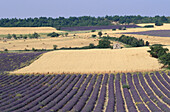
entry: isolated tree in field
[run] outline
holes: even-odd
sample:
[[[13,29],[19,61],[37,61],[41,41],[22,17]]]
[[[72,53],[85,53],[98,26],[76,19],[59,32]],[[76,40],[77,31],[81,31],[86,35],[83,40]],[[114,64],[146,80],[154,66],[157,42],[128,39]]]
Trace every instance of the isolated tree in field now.
[[[163,64],[165,65],[162,67],[168,66],[166,67],[170,68],[170,53],[166,53],[168,54],[165,54],[159,57],[159,62]]]
[[[158,21],[154,24],[157,26],[162,26],[164,24],[162,22]]]
[[[6,38],[9,39],[13,38],[12,37],[9,33]]]
[[[33,38],[37,38],[41,36],[37,33],[34,33],[33,36]]]
[[[102,32],[98,32],[99,37],[103,36],[102,35]]]
[[[147,40],[146,42],[146,46],[149,46],[149,42]]]
[[[107,39],[101,39],[103,40],[99,40],[99,42],[98,47],[101,48],[110,48],[111,46],[110,47],[111,42]]]
[[[57,45],[53,45],[53,49],[56,50],[58,46]]]
[[[65,33],[66,38],[68,35],[68,33]]]
[[[17,38],[16,34],[12,34],[12,36],[14,39],[18,39]]]
[[[93,34],[92,37],[95,38],[97,36]]]

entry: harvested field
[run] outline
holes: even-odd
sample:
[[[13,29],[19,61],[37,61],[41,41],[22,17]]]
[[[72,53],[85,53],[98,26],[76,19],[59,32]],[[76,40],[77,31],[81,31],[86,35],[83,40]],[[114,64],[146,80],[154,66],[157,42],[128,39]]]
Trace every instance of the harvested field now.
[[[148,47],[143,47],[139,48],[128,48],[112,50],[110,49],[103,49],[83,50],[72,50],[54,51],[46,53],[41,57],[33,63],[31,65],[19,70],[12,72],[13,73],[64,73],[97,73],[102,72],[100,73],[115,72],[126,72],[145,71],[160,70],[161,65],[158,62],[158,60],[149,56],[149,53],[147,53]]]
[[[91,43],[95,43],[93,44],[96,45],[98,44],[98,40],[97,39],[93,39],[91,38],[87,39],[79,38],[68,37],[66,38],[53,38],[39,39],[35,39],[19,40],[10,40],[6,42],[0,41],[1,47],[0,45],[0,50],[8,49],[9,50],[17,50],[32,49],[32,48],[39,49],[53,49],[53,45],[57,45],[59,47],[57,48],[66,47],[80,47],[87,46]]]
[[[31,34],[35,32],[38,33],[46,33],[57,32],[61,32],[63,31],[59,31],[54,28],[50,27],[0,27],[0,35],[9,34],[29,34],[30,33]]]

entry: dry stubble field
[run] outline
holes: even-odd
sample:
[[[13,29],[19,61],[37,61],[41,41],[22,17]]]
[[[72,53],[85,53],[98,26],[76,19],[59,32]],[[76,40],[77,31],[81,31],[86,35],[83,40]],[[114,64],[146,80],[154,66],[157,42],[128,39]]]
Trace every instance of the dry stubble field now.
[[[12,72],[13,73],[99,73],[120,72],[128,72],[145,71],[160,70],[161,66],[156,59],[149,56],[149,53],[147,53],[148,47],[142,47],[138,48],[129,48],[110,50],[112,49],[103,49],[83,50],[72,50],[54,51],[46,53],[41,57],[30,65],[26,67],[16,71]]]

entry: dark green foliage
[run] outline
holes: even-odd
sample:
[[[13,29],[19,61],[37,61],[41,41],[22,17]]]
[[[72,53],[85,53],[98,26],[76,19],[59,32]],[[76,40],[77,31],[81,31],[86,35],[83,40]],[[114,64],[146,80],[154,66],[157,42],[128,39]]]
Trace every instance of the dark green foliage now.
[[[145,45],[148,46],[149,46],[149,42],[147,40]]]
[[[170,70],[170,53],[167,53],[159,57],[159,62],[163,64],[165,65],[163,66],[167,66]]]
[[[5,49],[3,50],[7,52],[8,50],[9,49]]]
[[[92,43],[90,43],[89,46],[89,48],[95,48],[95,45]]]
[[[58,37],[60,35],[57,33],[53,32],[48,34],[47,35],[47,36],[54,37]]]
[[[9,33],[6,37],[7,39],[11,39],[12,37]]]
[[[65,33],[66,38],[68,35],[68,33]]]
[[[97,30],[91,30],[91,32],[95,32]]]
[[[139,47],[144,46],[144,42],[143,39],[137,39],[137,38],[123,35],[122,36],[118,38],[118,42],[119,41],[132,46],[133,47]]]
[[[158,58],[167,53],[167,51],[170,51],[166,48],[163,48],[162,45],[157,45],[155,47],[154,45],[150,46],[151,51],[150,49],[148,52],[150,52],[151,56],[157,58]]]
[[[95,38],[97,36],[93,34],[92,37]]]
[[[110,48],[111,46],[110,47],[111,42],[107,39],[101,39],[103,40],[99,40],[99,42],[98,47],[101,48]]]
[[[112,29],[112,31],[116,31],[116,29]]]
[[[103,35],[102,32],[98,32],[99,37],[101,37]]]
[[[163,22],[159,21],[158,21],[154,24],[157,26],[162,26],[163,24]]]
[[[123,88],[131,89],[130,88],[130,86],[126,84],[122,86],[124,87]]]
[[[57,45],[53,45],[53,49],[56,50],[58,46]]]
[[[155,26],[153,25],[145,25],[144,28],[153,28]]]
[[[138,23],[155,23],[158,21],[162,23],[168,23],[170,22],[170,18],[169,17],[161,16],[150,17],[144,16],[143,17],[139,15],[137,16],[117,16],[117,15],[115,16],[97,17],[84,16],[80,17],[71,17],[67,18],[61,17],[57,18],[47,17],[42,17],[36,18],[38,17],[32,18],[28,18],[20,19],[14,18],[8,19],[10,18],[4,18],[0,19],[0,27],[48,27],[46,26],[54,27],[58,30],[62,29],[60,28],[63,27],[82,26],[103,26],[112,25],[113,20],[114,21],[117,22],[121,24],[126,24],[133,23],[137,24]]]

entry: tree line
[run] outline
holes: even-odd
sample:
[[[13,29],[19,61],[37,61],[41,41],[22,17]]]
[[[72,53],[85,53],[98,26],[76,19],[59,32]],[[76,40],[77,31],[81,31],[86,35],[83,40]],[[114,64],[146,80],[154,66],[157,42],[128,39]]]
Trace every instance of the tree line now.
[[[101,38],[112,40],[114,41],[118,41],[131,46],[134,47],[140,47],[145,46],[149,46],[149,42],[147,40],[145,43],[143,39],[138,39],[134,37],[122,35],[123,36],[118,37],[120,38],[112,37],[108,37],[110,36],[104,37]]]
[[[23,18],[25,19],[17,18],[1,18],[0,21],[0,27],[55,27],[58,29],[60,29],[61,27],[65,27],[82,26],[102,26],[113,25],[112,21],[113,22],[115,22],[119,24],[127,24],[132,23],[136,24],[141,23],[160,23],[157,25],[164,23],[170,23],[170,17],[160,16],[151,17],[147,16],[139,16],[141,15],[135,16],[120,16],[116,15],[114,16],[96,17],[87,16],[75,17],[71,17],[67,18],[63,17],[56,18],[48,17],[42,17],[36,18],[38,17],[32,18]]]
[[[170,69],[170,56],[169,49],[165,48],[163,48],[163,45],[159,44],[154,45],[150,46],[150,50],[148,50],[148,51],[152,57],[157,58],[158,58],[159,62],[163,64],[164,66],[161,68],[166,67]]]

